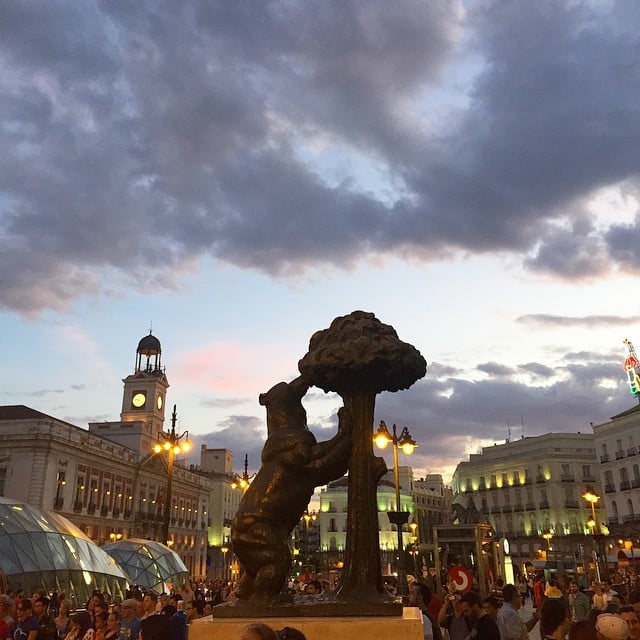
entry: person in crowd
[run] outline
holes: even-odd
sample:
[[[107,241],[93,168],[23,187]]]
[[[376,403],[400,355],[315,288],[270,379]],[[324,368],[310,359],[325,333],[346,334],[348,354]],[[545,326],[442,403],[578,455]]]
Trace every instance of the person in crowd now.
[[[305,594],[310,595],[317,595],[321,594],[322,590],[322,585],[320,581],[316,580],[310,580],[305,586]]]
[[[595,621],[588,618],[574,623],[571,625],[568,636],[568,640],[598,640],[595,625]]]
[[[140,627],[140,619],[136,615],[137,604],[135,600],[131,598],[123,601],[120,607],[121,613],[119,632],[119,640],[137,640],[139,635]]]
[[[107,632],[107,623],[109,615],[108,611],[101,611],[95,614],[95,636],[94,640],[105,640],[105,636]]]
[[[112,607],[110,612],[108,614],[106,629],[104,636],[104,640],[118,640],[119,636],[120,620],[120,616],[118,612],[115,607]]]
[[[569,591],[567,599],[570,609],[572,622],[583,620],[587,618],[591,608],[591,604],[588,596],[581,591],[576,580],[572,580],[569,584]]]
[[[204,601],[200,600],[190,600],[185,605],[185,611],[187,618],[187,623],[190,624],[195,620],[203,617],[204,613]]]
[[[69,615],[70,608],[67,600],[63,599],[60,603],[57,617],[53,619],[56,627],[57,636],[59,640],[64,640],[70,629],[71,623]]]
[[[463,595],[461,601],[462,613],[469,621],[475,631],[475,640],[500,640],[500,634],[496,623],[488,613],[483,612],[481,599],[478,593],[474,591],[469,591]]]
[[[553,579],[550,579],[545,590],[544,594],[546,598],[562,598],[563,594],[561,589],[559,588],[557,580]]]
[[[171,640],[172,636],[172,619],[165,615],[151,615],[141,620],[140,640]]]
[[[50,601],[48,597],[44,596],[36,599],[33,603],[33,613],[38,620],[39,626],[38,632],[36,636],[37,640],[57,640],[57,632],[55,623],[48,613]]]
[[[423,634],[425,639],[442,640],[442,634],[439,626],[436,621],[436,618],[431,615],[428,609],[428,605],[425,599],[431,596],[431,591],[426,585],[414,581],[409,587],[409,606],[419,608],[423,616]]]
[[[506,584],[503,589],[503,604],[500,608],[497,618],[497,624],[500,632],[501,640],[529,640],[528,632],[534,627],[538,620],[538,616],[535,612],[532,617],[525,623],[518,612],[521,607],[520,596],[516,587],[512,584]]]
[[[612,588],[611,580],[605,579],[602,583],[603,594],[605,599],[605,609],[607,604],[614,603],[620,606],[622,604],[620,596],[617,591]]]
[[[15,609],[16,618],[13,623],[10,630],[10,637],[14,640],[35,640],[39,626],[38,620],[32,611],[32,604],[30,599],[26,598],[18,598]]]
[[[95,632],[92,625],[91,614],[87,611],[80,611],[73,614],[71,618],[71,628],[65,639],[66,640],[94,640]]]
[[[499,600],[494,596],[486,596],[482,602],[482,606],[484,613],[488,614],[497,624],[497,617],[501,604]]]
[[[142,602],[142,610],[140,618],[142,620],[152,615],[156,615],[157,613],[156,606],[157,608],[158,597],[156,593],[152,592],[147,592],[144,596]]]
[[[8,594],[0,594],[0,638],[3,640],[9,636],[9,631],[14,620],[10,614],[10,599]]]
[[[473,629],[468,619],[462,614],[461,599],[461,595],[457,593],[447,596],[438,614],[437,623],[446,630],[449,636],[450,640],[466,640],[469,634]]]
[[[623,618],[617,614],[609,613],[605,613],[598,616],[596,620],[595,627],[598,640],[627,640],[629,636],[629,627]]]
[[[256,622],[257,623],[252,623],[242,628],[239,640],[279,640],[279,637],[273,629],[264,623]]]
[[[628,605],[632,605],[640,618],[640,590],[634,590],[628,593],[627,600]]]
[[[307,640],[303,632],[298,629],[291,627],[287,626],[280,630],[275,632],[280,640]]]
[[[540,625],[541,637],[547,640],[564,640],[572,624],[570,610],[566,601],[561,598],[548,597],[543,603],[540,609]]]
[[[620,608],[618,613],[626,622],[629,628],[629,640],[640,640],[640,619],[633,605],[625,605]]]

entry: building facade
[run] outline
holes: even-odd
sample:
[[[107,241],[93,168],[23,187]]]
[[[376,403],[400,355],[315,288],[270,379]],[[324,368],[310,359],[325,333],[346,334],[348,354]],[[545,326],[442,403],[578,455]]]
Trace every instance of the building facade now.
[[[548,433],[482,448],[481,454],[471,454],[469,461],[461,462],[453,473],[452,485],[454,501],[465,509],[474,508],[492,525],[498,537],[507,537],[511,543],[512,555],[524,561],[535,561],[551,547],[550,539],[558,552],[577,548],[591,532],[588,522],[591,517],[591,505],[582,496],[588,490],[600,495],[601,491],[593,434],[571,433]],[[604,509],[598,503],[597,512],[601,520],[604,516]]]
[[[604,502],[607,516],[606,523],[613,538],[630,538],[636,541],[640,536],[640,406],[636,406],[613,417],[608,422],[593,426],[594,444],[598,461],[598,466],[603,492],[599,494]]]

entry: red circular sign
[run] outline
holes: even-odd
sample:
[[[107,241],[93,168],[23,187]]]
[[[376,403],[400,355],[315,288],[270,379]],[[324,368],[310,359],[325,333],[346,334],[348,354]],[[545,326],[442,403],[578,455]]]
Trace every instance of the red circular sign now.
[[[464,593],[470,590],[474,581],[471,573],[463,566],[456,565],[451,567],[448,572],[448,575],[455,586],[457,591]]]

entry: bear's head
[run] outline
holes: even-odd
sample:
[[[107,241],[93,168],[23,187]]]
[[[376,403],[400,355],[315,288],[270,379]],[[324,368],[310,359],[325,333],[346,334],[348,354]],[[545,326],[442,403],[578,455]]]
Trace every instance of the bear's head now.
[[[259,399],[260,405],[265,406],[267,411],[267,420],[268,436],[273,430],[285,428],[307,428],[307,419],[306,412],[302,404],[302,399],[309,387],[308,383],[300,376],[289,383],[281,382],[277,384],[265,393],[260,394]]]

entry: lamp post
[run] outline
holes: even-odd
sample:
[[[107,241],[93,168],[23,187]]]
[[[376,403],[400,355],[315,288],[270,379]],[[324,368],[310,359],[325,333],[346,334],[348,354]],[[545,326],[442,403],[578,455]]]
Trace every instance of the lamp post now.
[[[392,435],[382,419],[373,440],[379,448],[383,449],[389,444],[393,444],[394,472],[394,478],[396,498],[396,512],[389,511],[388,516],[391,523],[396,525],[398,542],[398,560],[397,564],[398,578],[398,595],[408,595],[408,588],[404,558],[404,551],[402,537],[402,526],[408,522],[410,512],[401,511],[398,459],[398,448],[401,448],[406,455],[412,454],[417,445],[411,436],[407,427],[403,428],[399,436],[395,424],[392,425]]]
[[[171,429],[168,433],[163,431],[158,433],[158,441],[154,447],[154,453],[160,453],[165,450],[168,454],[166,499],[162,535],[162,541],[165,545],[169,543],[169,533],[171,513],[172,484],[174,460],[176,454],[183,452],[188,452],[191,448],[191,444],[188,438],[188,431],[184,431],[181,435],[177,435],[175,430],[177,418],[176,405],[174,405],[171,421]],[[182,444],[179,442],[184,438]]]
[[[245,493],[248,488],[255,473],[251,475],[248,474],[248,454],[245,454],[244,467],[244,471],[241,477],[236,474],[231,486],[234,489],[240,487]]]
[[[229,552],[229,548],[225,543],[220,549],[223,555],[223,579],[226,584],[227,580],[227,560],[226,562],[227,555],[228,550]]]
[[[306,509],[303,516],[305,523],[305,529],[306,563],[307,569],[306,573],[309,574],[310,562],[310,537],[309,530],[310,522],[316,520],[317,516],[315,510],[310,513]]]
[[[418,576],[418,565],[417,561],[418,551],[418,538],[417,534],[418,524],[415,519],[415,517],[413,517],[408,525],[411,530],[412,550],[413,561],[414,567],[414,576],[416,580],[419,580],[421,576]]]
[[[597,531],[598,527],[595,505],[599,502],[600,497],[589,487],[582,496],[591,505],[592,517],[587,522],[587,524],[591,530],[594,542],[594,550],[593,554],[596,576],[597,581],[601,582],[601,576],[599,560]]]

